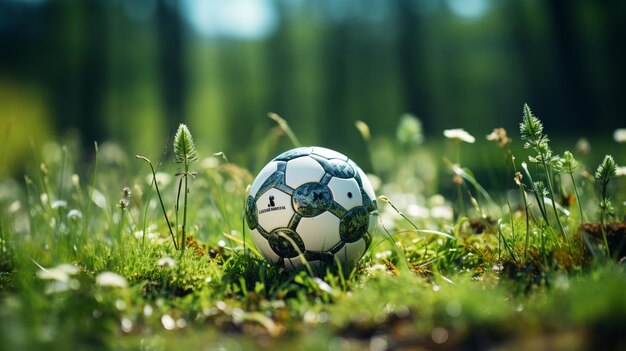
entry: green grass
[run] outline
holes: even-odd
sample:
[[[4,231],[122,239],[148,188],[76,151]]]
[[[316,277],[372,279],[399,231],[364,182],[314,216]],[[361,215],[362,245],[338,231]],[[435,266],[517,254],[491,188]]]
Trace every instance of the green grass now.
[[[152,183],[149,166],[111,143],[97,149],[98,161],[86,166],[78,162],[78,150],[71,142],[65,147],[47,146],[22,182],[4,178],[0,184],[0,350],[69,349],[244,349],[249,348],[348,349],[424,348],[447,349],[522,348],[533,349],[623,349],[626,345],[621,331],[626,320],[626,266],[618,261],[624,256],[624,231],[593,228],[600,220],[598,204],[601,196],[592,174],[597,165],[581,165],[571,174],[551,174],[553,196],[540,207],[524,174],[528,211],[513,177],[513,167],[502,148],[502,166],[478,170],[485,175],[504,168],[510,172],[495,180],[511,191],[486,191],[469,167],[440,161],[470,154],[476,145],[456,144],[453,152],[388,140],[368,140],[373,166],[382,181],[378,191],[391,201],[379,201],[379,226],[369,250],[350,277],[329,273],[318,278],[304,271],[289,271],[267,264],[255,253],[242,218],[246,187],[254,179],[250,172],[223,157],[202,155],[194,166],[195,176],[189,175],[185,251],[175,248]],[[158,168],[159,187],[169,218],[174,218],[178,186],[173,163],[167,160]],[[603,212],[608,222],[624,216],[624,178],[611,178],[607,191],[613,201],[615,217]],[[533,180],[544,180],[547,167],[528,164]],[[102,272],[115,272],[122,281],[98,284]],[[119,205],[125,185],[131,188],[129,207]],[[551,199],[570,212],[557,210],[561,223],[557,225]],[[529,154],[513,145],[517,160],[526,160]],[[592,230],[581,230],[581,208]],[[571,178],[576,182],[582,203],[576,203]],[[62,264],[74,265],[73,269],[58,267]],[[454,173],[462,178],[453,184]],[[184,237],[179,225],[178,239]]]

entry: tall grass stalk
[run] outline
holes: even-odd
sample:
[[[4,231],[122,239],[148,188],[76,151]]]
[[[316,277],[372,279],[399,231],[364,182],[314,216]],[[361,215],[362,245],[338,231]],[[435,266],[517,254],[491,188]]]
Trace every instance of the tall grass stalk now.
[[[90,195],[88,200],[87,205],[83,219],[84,220],[83,229],[83,238],[85,235],[85,233],[88,229],[89,220],[90,216],[90,209],[93,202],[94,195],[96,187],[97,176],[98,170],[98,160],[99,150],[97,141],[94,141],[95,158],[94,163],[94,167]]]
[[[173,243],[176,250],[178,250],[178,244],[175,236],[164,205],[161,194],[156,177],[156,173],[151,161],[146,157],[141,155],[137,155],[135,157],[148,163],[151,169],[153,180],[157,194],[166,223]],[[149,200],[146,204],[146,212],[149,205]],[[144,238],[145,236],[145,225],[144,227]]]
[[[268,117],[276,122],[281,129],[282,130],[283,130],[288,137],[292,143],[294,147],[299,147],[302,145],[288,124],[286,120],[277,114],[272,112],[270,112],[269,114],[268,112]]]
[[[577,185],[573,175],[573,173],[578,166],[578,163],[571,152],[565,151],[563,158],[563,164],[565,171],[569,174],[576,196],[576,200],[578,204],[580,216],[580,221],[583,222],[585,221],[584,214],[580,197]]]
[[[366,151],[368,155],[368,159],[370,163],[371,170],[376,171],[374,159],[372,152],[371,141],[371,135],[369,126],[363,121],[358,120],[355,122],[355,126],[362,138],[364,142],[366,147]]]
[[[612,156],[606,155],[604,159],[597,169],[595,176],[597,181],[601,182],[601,197],[599,206],[600,212],[601,231],[606,248],[607,257],[610,257],[610,250],[606,234],[606,217],[615,213],[611,202],[607,195],[608,184],[611,177],[616,175],[617,166]]]
[[[543,126],[541,122],[532,112],[528,104],[525,104],[523,110],[523,121],[520,125],[520,132],[525,143],[524,148],[532,148],[537,154],[533,161],[539,162],[543,167],[544,175],[547,182],[549,193],[549,197],[551,202],[558,226],[565,240],[568,241],[567,234],[562,224],[557,210],[552,182],[552,173],[549,164],[556,160],[552,156],[552,152],[548,145],[549,138],[543,132]]]
[[[529,179],[529,182],[531,186],[531,189],[534,195],[541,214],[545,222],[549,226],[550,224],[545,207],[545,204],[543,198],[544,194],[539,189],[536,182],[535,183],[529,171],[526,163],[522,161],[521,165],[526,175]]]
[[[522,173],[518,172],[515,163],[515,157],[511,155],[511,162],[513,166],[515,173],[514,180],[520,190],[521,196],[523,200],[524,204],[525,220],[525,236],[524,255],[525,259],[528,259],[527,252],[528,254],[528,250],[530,235],[530,230],[529,215],[528,202],[526,197],[526,193],[524,189],[524,185],[522,180],[523,178]]]
[[[182,229],[181,258],[184,254],[186,243],[187,223],[188,201],[188,194],[189,190],[188,185],[188,177],[194,174],[190,174],[189,167],[191,163],[197,160],[197,154],[192,136],[185,124],[180,124],[178,129],[174,138],[174,149],[175,157],[174,161],[182,166],[182,171],[178,175],[182,176],[181,181],[184,181],[184,204]],[[178,199],[180,195],[181,188],[179,184],[177,199]],[[176,213],[176,218],[178,218],[178,200],[177,200]]]

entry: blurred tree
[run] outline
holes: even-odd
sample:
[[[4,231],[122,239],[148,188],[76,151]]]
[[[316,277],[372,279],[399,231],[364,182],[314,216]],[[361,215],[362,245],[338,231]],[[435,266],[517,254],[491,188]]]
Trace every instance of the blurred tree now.
[[[159,70],[161,79],[160,84],[164,114],[168,121],[167,125],[169,129],[175,128],[178,122],[186,120],[186,116],[187,78],[185,69],[186,65],[186,42],[187,36],[185,32],[185,28],[179,7],[175,6],[173,2],[165,0],[158,0],[156,14],[157,12],[158,48]]]

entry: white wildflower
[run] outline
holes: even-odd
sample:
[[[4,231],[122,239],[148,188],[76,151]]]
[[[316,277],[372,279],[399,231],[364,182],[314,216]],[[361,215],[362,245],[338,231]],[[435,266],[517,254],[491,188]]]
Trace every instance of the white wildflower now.
[[[68,212],[67,217],[72,220],[81,219],[82,217],[82,213],[80,210],[76,209],[73,209]]]
[[[473,143],[475,142],[475,138],[463,129],[449,129],[444,131],[443,133],[446,138],[453,139],[455,139],[469,143]]]
[[[14,200],[16,201],[12,202],[7,211],[10,214],[12,214],[18,211],[21,207],[21,205],[19,201],[18,200]]]
[[[613,136],[614,140],[619,143],[626,143],[626,128],[619,128],[614,131]]]
[[[161,267],[172,268],[175,266],[176,262],[172,257],[166,256],[161,258],[157,261],[157,265]]]
[[[56,266],[56,267],[45,269],[47,268],[40,267],[41,269],[37,274],[40,279],[47,280],[52,280],[61,282],[65,282],[69,281],[70,277],[78,272],[78,267],[74,265],[64,263]]]
[[[105,196],[99,191],[96,189],[93,190],[93,195],[92,200],[97,206],[104,209],[106,206],[107,201],[106,200]]]
[[[56,200],[58,201],[54,201],[51,205],[51,208],[55,209],[60,208],[66,208],[67,206],[67,202],[63,200]]]
[[[150,241],[154,241],[159,237],[159,233],[155,232],[147,232],[145,238],[146,239]],[[143,239],[144,232],[141,230],[134,232],[134,234],[135,238],[139,239]]]
[[[164,314],[161,319],[161,322],[163,326],[166,330],[173,330],[176,326],[175,320],[169,315],[168,314]]]
[[[416,218],[420,218],[424,219],[429,217],[429,212],[428,208],[415,204],[411,204],[407,207],[406,211],[409,216]]]
[[[445,198],[440,194],[434,194],[436,195],[432,195],[428,200],[428,203],[430,207],[440,206],[445,204]]]
[[[101,286],[108,287],[115,287],[124,288],[128,286],[127,280],[119,274],[112,272],[107,271],[99,274],[96,278],[96,283]]]
[[[453,217],[453,213],[452,209],[448,206],[442,205],[440,206],[436,206],[431,209],[431,216],[434,218],[438,219],[451,220]]]
[[[74,186],[77,187],[79,186],[80,182],[80,178],[77,174],[73,174],[71,177],[71,181]]]

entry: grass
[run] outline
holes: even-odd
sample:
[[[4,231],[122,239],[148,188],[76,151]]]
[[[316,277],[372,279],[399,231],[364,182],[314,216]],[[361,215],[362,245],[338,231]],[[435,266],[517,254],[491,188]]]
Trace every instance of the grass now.
[[[98,161],[87,168],[78,161],[78,148],[71,143],[43,152],[22,183],[6,178],[0,184],[0,350],[61,349],[243,349],[248,348],[349,349],[484,349],[488,348],[567,349],[624,349],[626,342],[621,333],[626,319],[626,288],[624,224],[614,219],[625,215],[620,199],[624,199],[623,179],[603,174],[597,184],[592,174],[597,167],[580,162],[563,171],[538,142],[540,162],[528,164],[523,172],[520,160],[527,160],[528,152],[503,145],[506,192],[488,192],[457,152],[465,156],[476,146],[457,143],[454,156],[421,145],[421,128],[399,131],[400,140],[380,146],[361,123],[358,127],[372,151],[371,161],[380,177],[379,227],[360,265],[350,276],[327,274],[317,278],[306,271],[287,271],[263,262],[251,243],[242,215],[246,189],[254,177],[249,171],[223,157],[198,155],[193,178],[187,166],[179,170],[190,191],[182,225],[170,232],[169,218],[177,218],[177,170],[169,161],[157,166],[153,177],[151,166],[126,154],[117,146],[103,143],[93,151]],[[157,178],[160,197],[151,189],[153,178]],[[376,155],[387,152],[391,157],[382,160]],[[443,159],[456,159],[444,167]]]

